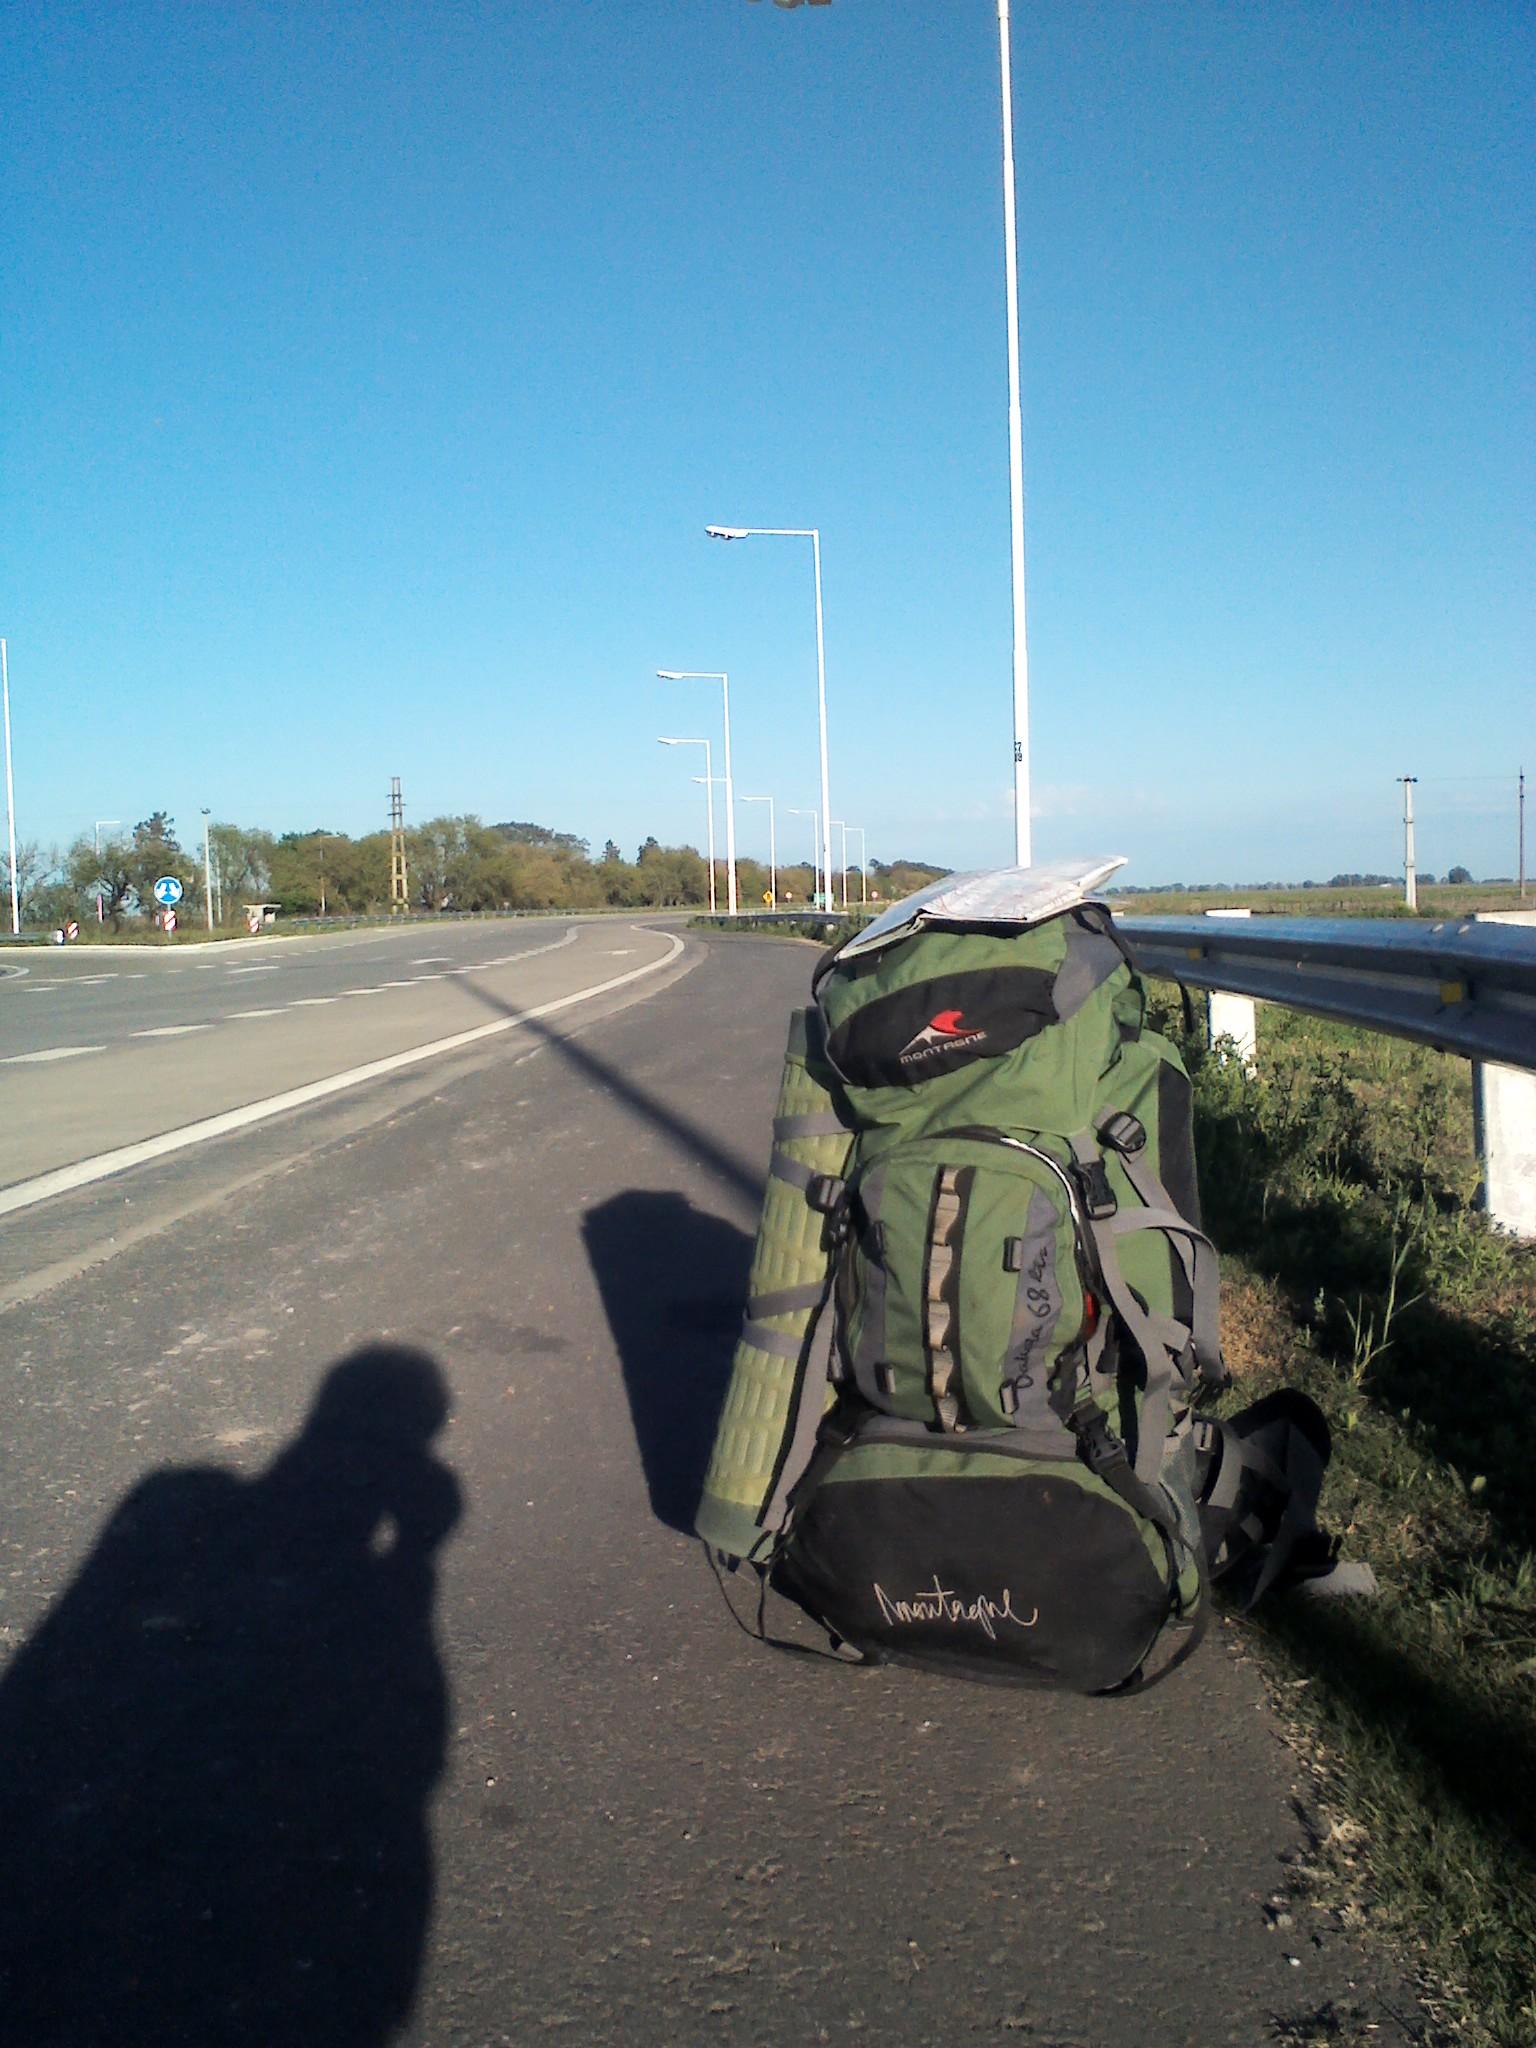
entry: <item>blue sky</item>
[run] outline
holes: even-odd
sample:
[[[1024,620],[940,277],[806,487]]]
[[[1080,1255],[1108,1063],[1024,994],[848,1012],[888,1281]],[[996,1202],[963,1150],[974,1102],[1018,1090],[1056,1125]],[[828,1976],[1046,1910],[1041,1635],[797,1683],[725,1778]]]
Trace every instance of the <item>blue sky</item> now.
[[[656,667],[731,670],[737,789],[816,803],[815,669],[809,550],[797,542],[707,543],[706,521],[822,528],[834,813],[866,827],[870,854],[984,866],[1009,859],[1011,730],[1005,372],[996,28],[992,0],[844,0],[791,12],[745,0],[74,4],[7,15],[0,312],[0,626],[10,645],[20,835],[48,842],[164,806],[192,839],[198,812],[279,829],[376,829],[397,772],[413,819],[466,810],[620,841],[703,839],[695,760],[654,737],[718,731],[718,693],[653,680]],[[1015,0],[1036,853],[1128,852],[1131,880],[1262,879],[1397,865],[1400,773],[1419,773],[1420,864],[1512,872],[1515,768],[1536,769],[1532,682],[1533,174],[1525,129],[1536,70],[1536,16],[1516,3]],[[743,809],[742,850],[766,849],[763,808]]]

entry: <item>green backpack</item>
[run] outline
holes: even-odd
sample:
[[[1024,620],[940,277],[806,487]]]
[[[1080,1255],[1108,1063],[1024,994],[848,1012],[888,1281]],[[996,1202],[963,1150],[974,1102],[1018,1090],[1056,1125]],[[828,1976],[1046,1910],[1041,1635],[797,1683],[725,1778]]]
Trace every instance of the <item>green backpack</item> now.
[[[860,1656],[1087,1692],[1134,1688],[1193,1649],[1210,1602],[1197,1496],[1195,1402],[1227,1383],[1218,1345],[1216,1253],[1199,1228],[1188,1077],[1173,1047],[1144,1026],[1144,994],[1103,905],[1084,901],[1027,927],[910,922],[826,957],[812,982],[817,1007],[796,1019],[742,1338],[697,1522],[707,1543],[762,1566],[775,1585]]]

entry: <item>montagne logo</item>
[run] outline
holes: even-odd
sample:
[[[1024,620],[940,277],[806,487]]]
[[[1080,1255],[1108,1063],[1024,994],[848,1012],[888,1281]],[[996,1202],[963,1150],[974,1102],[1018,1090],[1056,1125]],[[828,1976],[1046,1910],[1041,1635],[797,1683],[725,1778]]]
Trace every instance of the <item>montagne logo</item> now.
[[[937,1012],[921,1030],[913,1036],[897,1055],[900,1063],[915,1063],[934,1056],[952,1046],[983,1040],[987,1035],[984,1027],[966,1027],[961,1010],[948,1009]]]
[[[977,1623],[988,1638],[996,1641],[998,1624],[1007,1622],[1025,1630],[1038,1625],[1039,1607],[1032,1608],[1027,1617],[1014,1609],[1010,1588],[1003,1589],[999,1600],[982,1594],[974,1598],[943,1585],[941,1576],[935,1572],[932,1585],[906,1599],[889,1596],[877,1581],[872,1586],[882,1621],[892,1626]]]

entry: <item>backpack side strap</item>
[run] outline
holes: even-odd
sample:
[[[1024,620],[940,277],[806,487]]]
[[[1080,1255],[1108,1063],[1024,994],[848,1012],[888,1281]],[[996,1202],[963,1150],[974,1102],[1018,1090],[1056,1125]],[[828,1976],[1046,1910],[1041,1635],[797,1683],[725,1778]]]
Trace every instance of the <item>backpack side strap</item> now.
[[[1129,1152],[1138,1170],[1129,1176],[1143,1206],[1122,1214],[1110,1188],[1098,1137],[1086,1130],[1072,1139],[1084,1226],[1090,1236],[1106,1294],[1143,1358],[1146,1376],[1139,1416],[1134,1470],[1137,1480],[1152,1486],[1161,1471],[1171,1424],[1175,1382],[1182,1393],[1192,1392],[1197,1376],[1209,1388],[1228,1383],[1220,1353],[1216,1253],[1209,1240],[1178,1212],[1145,1161],[1135,1157],[1145,1145],[1144,1127],[1124,1112],[1105,1118],[1100,1132],[1125,1163]],[[1149,1312],[1125,1279],[1116,1247],[1119,1236],[1148,1229],[1160,1230],[1180,1252],[1190,1284],[1192,1307],[1190,1324]]]

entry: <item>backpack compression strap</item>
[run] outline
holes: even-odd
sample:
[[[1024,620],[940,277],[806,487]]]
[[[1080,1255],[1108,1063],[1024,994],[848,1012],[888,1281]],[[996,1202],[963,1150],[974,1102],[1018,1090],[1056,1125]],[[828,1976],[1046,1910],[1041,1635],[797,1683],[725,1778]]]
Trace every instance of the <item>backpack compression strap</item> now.
[[[1146,1143],[1143,1126],[1127,1113],[1116,1113],[1099,1127],[1104,1142],[1138,1170],[1127,1173],[1144,1206],[1121,1214],[1105,1172],[1099,1140],[1087,1131],[1072,1139],[1084,1215],[1109,1299],[1142,1355],[1147,1370],[1137,1434],[1134,1475],[1145,1484],[1155,1484],[1164,1462],[1175,1381],[1182,1392],[1193,1393],[1196,1374],[1210,1387],[1227,1383],[1219,1349],[1216,1255],[1210,1241],[1177,1211],[1168,1195],[1139,1154]],[[1118,1257],[1117,1238],[1146,1228],[1164,1231],[1178,1248],[1193,1300],[1190,1324],[1149,1311],[1126,1282]]]

